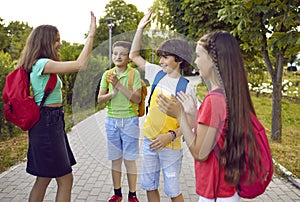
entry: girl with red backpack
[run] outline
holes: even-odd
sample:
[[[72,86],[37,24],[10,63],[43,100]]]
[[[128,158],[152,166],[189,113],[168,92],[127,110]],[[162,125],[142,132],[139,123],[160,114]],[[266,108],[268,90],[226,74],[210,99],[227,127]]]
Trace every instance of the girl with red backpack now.
[[[272,178],[273,169],[269,146],[264,147],[260,145],[260,140],[268,143],[263,128],[260,132],[252,121],[256,119],[254,108],[251,99],[245,70],[242,55],[237,41],[230,33],[223,31],[216,31],[203,36],[197,43],[195,63],[200,71],[200,76],[207,82],[208,92],[200,106],[198,112],[192,101],[191,97],[181,92],[177,97],[177,102],[170,102],[165,96],[161,95],[157,98],[161,110],[174,117],[180,122],[180,129],[184,136],[187,145],[195,160],[196,191],[199,196],[199,202],[214,202],[212,201],[232,202],[239,201],[240,196],[251,198],[263,193]],[[258,192],[251,196],[241,194],[246,182],[251,186],[248,192],[254,189],[256,184],[260,184]]]

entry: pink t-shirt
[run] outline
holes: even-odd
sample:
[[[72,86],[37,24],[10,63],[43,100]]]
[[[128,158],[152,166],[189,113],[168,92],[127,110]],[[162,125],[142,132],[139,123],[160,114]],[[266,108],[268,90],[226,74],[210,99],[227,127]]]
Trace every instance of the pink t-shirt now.
[[[216,186],[217,180],[218,182],[217,197],[229,197],[234,195],[236,191],[235,187],[229,184],[224,180],[225,172],[225,168],[222,168],[219,173],[219,162],[213,150],[213,148],[206,161],[201,162],[195,160],[196,191],[198,195],[211,199],[215,198],[214,191]],[[198,111],[197,116],[195,127],[195,131],[197,131],[198,123],[204,124],[212,127],[217,128],[217,132],[216,137],[219,148],[222,148],[224,142],[226,127],[226,120],[227,116],[226,111],[226,102],[223,94],[218,93],[221,89],[217,89],[217,90],[209,92],[204,99]]]

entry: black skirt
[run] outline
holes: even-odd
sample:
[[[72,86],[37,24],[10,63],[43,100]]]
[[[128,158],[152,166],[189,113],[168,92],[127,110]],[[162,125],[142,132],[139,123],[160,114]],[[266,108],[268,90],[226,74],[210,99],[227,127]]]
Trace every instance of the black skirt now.
[[[42,107],[40,114],[41,114],[40,119],[29,131],[29,144],[27,156],[27,166],[26,171],[31,174],[37,176],[41,177],[54,178],[60,177],[72,172],[72,166],[76,164],[76,161],[73,154],[69,144],[67,136],[65,130],[64,113],[62,107]]]

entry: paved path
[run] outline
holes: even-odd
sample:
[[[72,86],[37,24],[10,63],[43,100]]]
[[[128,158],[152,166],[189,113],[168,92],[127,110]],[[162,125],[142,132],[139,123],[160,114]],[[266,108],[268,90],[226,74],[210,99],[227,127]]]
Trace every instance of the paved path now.
[[[105,110],[102,110],[75,126],[72,131],[68,134],[71,145],[78,163],[74,166],[74,186],[72,192],[72,201],[79,202],[95,202],[104,202],[112,195],[113,191],[110,169],[110,163],[106,158],[106,144],[104,124]],[[12,168],[8,171],[0,174],[0,202],[17,201],[27,201],[29,193],[35,178],[25,172],[26,163],[21,163]],[[300,201],[300,190],[287,181],[275,176],[264,194],[257,198],[252,200],[241,200],[244,201],[255,201],[259,202],[274,201]],[[184,197],[186,202],[197,202],[198,197],[195,193],[195,185],[193,163],[193,159],[185,146],[184,151],[183,165],[181,175],[181,184]],[[54,200],[56,192],[56,185],[55,180],[52,180],[46,194],[45,201],[49,202]],[[147,202],[145,192],[140,189],[140,184],[138,178],[137,193],[141,202]],[[127,197],[128,189],[126,176],[123,173],[123,193]],[[163,184],[162,180],[161,186],[159,187],[162,199],[161,202],[169,201],[162,190]],[[143,117],[140,121],[143,122]],[[140,163],[138,161],[139,168]]]

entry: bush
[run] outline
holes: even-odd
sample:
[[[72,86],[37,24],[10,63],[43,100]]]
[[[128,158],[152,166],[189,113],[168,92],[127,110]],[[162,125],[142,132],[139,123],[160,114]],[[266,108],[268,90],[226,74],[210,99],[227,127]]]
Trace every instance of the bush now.
[[[14,62],[13,63],[11,57],[8,53],[4,53],[3,50],[0,54],[0,70],[1,68],[0,77],[0,91],[1,95],[0,104],[0,141],[9,139],[10,138],[14,137],[21,132],[21,129],[20,129],[6,120],[4,117],[4,103],[2,99],[2,94],[5,83],[5,77],[12,71],[13,71],[16,65]]]

